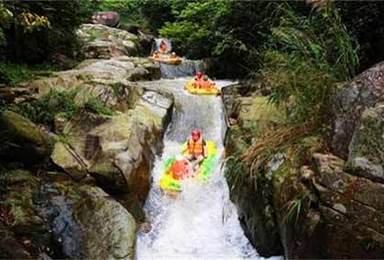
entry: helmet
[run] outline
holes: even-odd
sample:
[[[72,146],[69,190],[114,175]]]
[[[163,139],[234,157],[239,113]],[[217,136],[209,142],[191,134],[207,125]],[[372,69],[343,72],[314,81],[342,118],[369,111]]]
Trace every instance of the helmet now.
[[[201,130],[197,129],[194,129],[191,134],[192,138],[197,137],[196,139],[197,139],[201,137]]]

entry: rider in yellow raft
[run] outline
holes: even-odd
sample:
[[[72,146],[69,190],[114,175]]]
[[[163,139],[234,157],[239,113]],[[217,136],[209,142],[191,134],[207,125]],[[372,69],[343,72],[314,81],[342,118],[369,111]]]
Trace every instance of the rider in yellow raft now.
[[[169,50],[168,46],[164,40],[163,40],[160,42],[159,49],[158,51],[163,54],[166,53],[170,52],[169,51]]]
[[[201,130],[197,129],[194,129],[191,133],[190,137],[189,138],[183,151],[182,152],[185,158],[187,158],[191,163],[193,168],[193,172],[197,172],[199,164],[207,157],[208,147],[207,149],[206,141],[203,139]]]
[[[177,56],[175,52],[169,53],[170,52],[170,48],[169,48],[167,43],[163,40],[160,43],[158,50],[156,50],[150,58],[151,59],[155,61],[167,64],[176,65],[180,64],[182,62],[181,58]]]
[[[201,72],[199,72],[201,71],[197,72],[193,80],[188,81],[186,85],[185,84],[185,88],[188,92],[192,94],[203,95],[216,95],[220,93],[220,90],[216,87],[215,82],[214,82]]]

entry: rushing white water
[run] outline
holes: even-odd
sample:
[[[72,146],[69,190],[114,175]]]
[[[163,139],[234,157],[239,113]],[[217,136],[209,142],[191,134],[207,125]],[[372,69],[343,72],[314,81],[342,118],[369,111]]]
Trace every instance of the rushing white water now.
[[[193,179],[183,182],[182,187],[183,191],[177,199],[173,199],[163,194],[159,187],[159,181],[163,170],[162,165],[164,160],[169,157],[180,153],[181,144],[187,139],[192,128],[201,128],[205,139],[214,141],[217,145],[220,155],[224,151],[223,140],[225,129],[223,106],[220,97],[212,97],[191,95],[185,92],[183,87],[187,79],[175,79],[141,83],[148,87],[162,88],[171,91],[175,97],[176,107],[171,123],[164,137],[164,148],[162,156],[156,159],[155,165],[152,173],[153,179],[152,187],[145,207],[152,229],[147,233],[140,233],[138,237],[136,254],[138,259],[260,259],[257,253],[245,236],[239,222],[236,210],[229,198],[229,192],[221,164],[221,160],[218,161],[215,172],[207,183],[201,183]],[[233,83],[228,81],[216,81],[220,88]]]

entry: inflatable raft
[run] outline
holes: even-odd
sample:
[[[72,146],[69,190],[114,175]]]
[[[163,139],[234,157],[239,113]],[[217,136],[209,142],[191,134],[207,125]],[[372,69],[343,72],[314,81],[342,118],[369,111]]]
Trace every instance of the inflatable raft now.
[[[212,81],[208,80],[206,81],[198,82],[194,80],[189,80],[185,86],[185,88],[188,92],[192,94],[203,95],[216,95],[220,94],[220,91],[215,85]]]
[[[192,172],[191,167],[191,163],[187,159],[183,158],[177,159],[176,157],[168,158],[164,163],[164,167],[163,174],[160,180],[160,188],[165,191],[174,192],[181,192],[181,181],[186,178],[191,177],[195,178],[199,181],[203,182],[207,181],[212,174],[214,170],[217,158],[217,149],[215,143],[212,141],[206,141],[207,149],[207,157],[201,163],[198,172],[195,176],[191,176]],[[185,142],[183,149],[187,145]]]
[[[173,65],[177,65],[181,63],[182,61],[180,57],[176,57],[172,58],[168,55],[162,55],[158,57],[150,56],[152,57],[148,57],[153,61],[156,61],[162,63]]]

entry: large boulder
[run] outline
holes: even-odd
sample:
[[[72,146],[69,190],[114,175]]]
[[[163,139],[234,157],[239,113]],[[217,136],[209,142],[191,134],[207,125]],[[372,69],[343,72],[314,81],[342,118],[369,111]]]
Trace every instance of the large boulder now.
[[[124,207],[99,188],[93,185],[76,183],[69,179],[64,174],[57,172],[41,172],[38,177],[25,170],[13,170],[0,173],[0,179],[2,186],[2,203],[0,207],[0,218],[4,226],[0,225],[1,233],[9,235],[1,240],[0,254],[8,257],[13,256],[18,258],[41,257],[45,259],[52,258],[120,259],[133,259],[136,231],[136,224],[133,218]],[[13,251],[9,250],[9,246],[13,246]]]
[[[357,77],[345,86],[335,97],[334,107],[335,119],[333,123],[333,129],[332,146],[335,153],[343,158],[347,158],[349,153],[349,145],[354,131],[358,125],[362,114],[365,109],[375,106],[378,101],[380,101],[384,93],[384,62],[381,62],[357,76]]]
[[[78,37],[82,43],[82,47],[79,54],[81,57],[91,59],[91,58],[108,59],[108,58],[126,55],[127,56],[135,56],[138,54],[139,46],[139,40],[137,36],[126,31],[114,28],[99,24],[84,24],[80,26],[77,32]]]
[[[117,27],[119,24],[120,20],[120,16],[117,12],[109,11],[99,11],[101,12],[97,12],[93,13],[91,20],[92,23],[95,24],[100,24],[112,27]]]
[[[333,155],[321,154],[315,154],[314,157],[317,167],[317,172],[314,183],[319,197],[319,207],[322,217],[321,221],[322,225],[319,236],[321,237],[318,244],[320,246],[323,257],[332,258],[382,258],[384,250],[384,231],[382,223],[384,222],[384,185],[369,180],[363,177],[358,177],[351,175],[344,171],[345,166],[345,162],[341,159]]]
[[[61,72],[55,73],[52,77],[41,79],[23,84],[31,89],[33,89],[37,98],[48,93],[52,90],[59,91],[76,91],[75,101],[80,105],[87,102],[90,98],[98,98],[108,105],[114,107],[118,106],[127,101],[133,94],[135,88],[132,81],[143,80],[151,80],[160,78],[160,72],[159,65],[152,63],[148,58],[142,58],[122,56],[105,60],[86,60],[80,63],[76,68]]]
[[[20,161],[26,163],[34,163],[46,157],[51,151],[50,139],[47,133],[43,129],[32,122],[20,114],[7,110],[0,113],[0,131],[2,136],[0,139],[0,158],[6,161]]]
[[[60,142],[56,143],[51,157],[56,164],[64,169],[68,174],[77,179],[81,179],[90,174],[96,178],[104,187],[115,192],[130,192],[143,203],[149,190],[151,164],[154,156],[159,150],[159,144],[170,114],[173,102],[169,96],[153,91],[144,91],[135,104],[130,105],[134,107],[122,113],[118,113],[106,119],[92,116],[87,119],[82,117],[70,122],[63,132],[67,137],[66,143]]]
[[[230,187],[231,199],[237,206],[240,222],[248,239],[256,248],[259,254],[266,257],[274,255],[279,255],[283,253],[283,248],[280,240],[279,227],[275,220],[276,217],[273,202],[273,184],[271,180],[271,174],[267,175],[259,172],[257,168],[251,169],[244,167],[240,164],[233,164],[233,160],[229,160],[227,167],[227,180]],[[267,97],[259,96],[260,93],[250,93],[253,91],[248,90],[249,86],[242,84],[224,88],[222,91],[226,113],[227,122],[230,127],[226,136],[226,155],[232,157],[242,153],[253,141],[254,136],[249,133],[255,133],[257,128],[259,132],[272,127],[278,122],[283,122],[285,119],[283,114],[274,105],[269,102]],[[250,178],[247,176],[255,176]]]
[[[378,103],[375,107],[367,109],[363,112],[358,126],[354,133],[349,149],[348,163],[349,167],[353,172],[370,179],[384,183],[384,107],[384,103]]]

